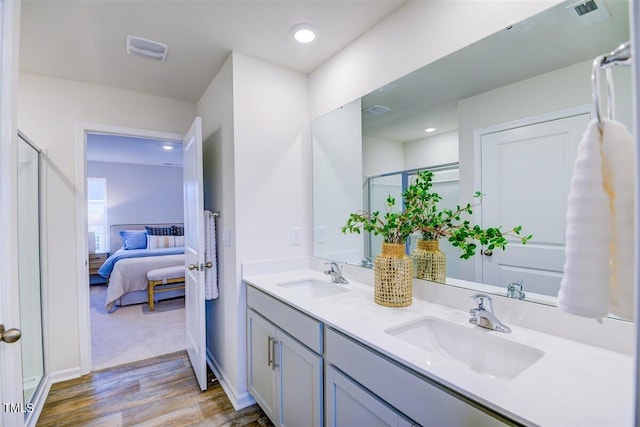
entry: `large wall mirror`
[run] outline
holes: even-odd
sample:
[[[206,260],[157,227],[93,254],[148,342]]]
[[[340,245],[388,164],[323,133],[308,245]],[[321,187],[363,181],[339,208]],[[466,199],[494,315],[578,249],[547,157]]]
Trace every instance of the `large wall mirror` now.
[[[521,227],[535,237],[526,245],[510,241],[506,251],[494,251],[489,257],[480,252],[469,260],[461,260],[457,248],[443,247],[447,257],[447,284],[472,288],[505,295],[508,283],[522,282],[528,301],[555,304],[564,263],[565,216],[567,195],[578,143],[591,117],[591,65],[596,56],[607,53],[629,39],[628,1],[622,0],[596,0],[597,9],[579,16],[569,2],[565,2],[481,40],[378,89],[312,122],[313,158],[314,256],[369,267],[381,241],[373,236],[343,234],[340,230],[351,211],[375,209],[388,193],[398,197],[417,170],[429,169],[435,172],[437,190],[449,205],[472,203],[475,190],[485,193],[482,204],[475,209],[473,221],[484,226]],[[616,98],[616,119],[632,129],[631,70],[625,66],[613,69]]]

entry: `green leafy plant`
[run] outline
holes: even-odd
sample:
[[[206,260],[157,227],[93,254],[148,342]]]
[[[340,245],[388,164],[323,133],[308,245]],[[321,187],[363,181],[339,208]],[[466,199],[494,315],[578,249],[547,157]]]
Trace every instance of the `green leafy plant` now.
[[[378,235],[382,236],[385,243],[397,243],[402,244],[415,230],[414,225],[405,212],[393,212],[396,201],[393,197],[389,195],[386,200],[386,212],[382,216],[379,210],[371,213],[364,211],[360,211],[350,214],[346,224],[341,229],[343,233],[353,233],[360,234],[362,230]]]
[[[433,184],[433,173],[429,171],[423,171],[418,173],[412,184],[408,186],[403,195],[405,203],[405,215],[410,218],[414,231],[420,231],[423,240],[438,240],[446,237],[452,245],[459,248],[462,252],[460,258],[467,259],[476,254],[477,242],[484,246],[486,250],[492,250],[496,248],[504,249],[508,243],[507,236],[516,237],[524,244],[531,239],[532,235],[521,236],[522,227],[518,226],[503,232],[500,227],[491,227],[484,229],[477,225],[473,225],[464,216],[473,214],[473,208],[480,204],[483,196],[479,191],[473,196],[479,200],[474,204],[469,203],[465,206],[457,206],[455,210],[447,209],[439,210],[437,205],[443,199],[440,195],[430,191]]]

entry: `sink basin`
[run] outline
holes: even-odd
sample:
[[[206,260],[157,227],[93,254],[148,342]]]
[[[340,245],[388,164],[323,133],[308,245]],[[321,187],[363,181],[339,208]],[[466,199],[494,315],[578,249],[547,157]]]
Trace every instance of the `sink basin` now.
[[[544,355],[544,351],[498,337],[493,332],[476,327],[472,328],[431,317],[426,317],[421,319],[385,330],[389,334],[432,353],[437,353],[452,361],[465,365],[471,370],[484,375],[511,380],[532,365]]]
[[[331,282],[311,278],[313,279],[306,279],[282,283],[277,285],[284,288],[289,288],[303,296],[317,297],[321,297],[349,292],[349,289],[343,285],[338,285]]]

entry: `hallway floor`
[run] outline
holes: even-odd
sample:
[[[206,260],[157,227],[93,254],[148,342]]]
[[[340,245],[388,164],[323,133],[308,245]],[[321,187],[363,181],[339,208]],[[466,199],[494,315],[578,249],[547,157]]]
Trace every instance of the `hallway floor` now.
[[[185,351],[170,354],[94,372],[85,376],[53,385],[36,426],[176,426],[252,426],[272,426],[271,422],[258,406],[254,405],[236,412],[219,384],[210,384],[206,393],[200,391]]]

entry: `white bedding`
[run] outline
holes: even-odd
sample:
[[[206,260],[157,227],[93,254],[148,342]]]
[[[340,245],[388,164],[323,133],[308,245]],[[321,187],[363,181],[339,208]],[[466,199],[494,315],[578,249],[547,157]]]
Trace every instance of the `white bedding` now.
[[[184,254],[178,254],[174,255],[154,256],[149,257],[121,259],[116,262],[109,278],[105,307],[110,311],[115,302],[126,293],[136,291],[146,291],[148,287],[147,272],[154,269],[180,265],[184,265]]]

